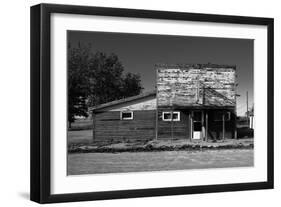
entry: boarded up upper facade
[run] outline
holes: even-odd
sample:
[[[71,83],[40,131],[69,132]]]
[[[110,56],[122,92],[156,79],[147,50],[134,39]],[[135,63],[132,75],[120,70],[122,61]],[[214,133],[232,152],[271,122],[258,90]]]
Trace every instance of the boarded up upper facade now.
[[[217,108],[224,107],[234,107],[236,104],[236,75],[235,66],[231,66],[207,64],[189,64],[185,65],[156,65],[157,73],[157,103],[158,107],[213,107]]]
[[[236,130],[236,74],[235,67],[231,66],[204,64],[190,65],[157,65],[156,91],[154,91],[99,105],[92,108],[93,114],[93,138],[95,141],[114,140],[129,140],[134,139],[141,140],[164,139],[179,139],[200,140],[234,138],[237,136]]]

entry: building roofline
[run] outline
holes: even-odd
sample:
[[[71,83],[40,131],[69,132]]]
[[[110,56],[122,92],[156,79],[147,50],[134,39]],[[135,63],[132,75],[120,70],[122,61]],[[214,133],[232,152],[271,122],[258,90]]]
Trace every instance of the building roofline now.
[[[157,63],[159,64],[155,64],[155,68],[159,69],[160,68],[167,69],[171,68],[182,69],[203,69],[208,68],[225,69],[232,69],[236,70],[236,65],[217,64],[208,63],[206,64],[173,64]]]
[[[156,95],[156,90],[152,91],[150,91],[148,92],[142,93],[138,95],[130,97],[117,100],[109,102],[92,107],[89,108],[89,111],[95,111],[100,110],[105,108],[114,106],[125,103],[133,101],[144,98],[151,96]]]

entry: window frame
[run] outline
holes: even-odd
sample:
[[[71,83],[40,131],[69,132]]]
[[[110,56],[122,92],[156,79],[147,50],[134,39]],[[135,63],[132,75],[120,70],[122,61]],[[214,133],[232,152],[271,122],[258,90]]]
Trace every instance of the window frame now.
[[[133,111],[120,111],[120,120],[133,120],[134,119],[134,115]],[[123,118],[123,113],[130,113],[131,115],[131,117],[127,117]]]
[[[180,111],[172,111],[174,112],[170,111],[162,111],[162,121],[180,121]],[[166,114],[172,114],[171,118],[169,119],[165,119],[164,116]],[[173,114],[177,114],[178,116],[178,118],[177,119],[173,119]]]

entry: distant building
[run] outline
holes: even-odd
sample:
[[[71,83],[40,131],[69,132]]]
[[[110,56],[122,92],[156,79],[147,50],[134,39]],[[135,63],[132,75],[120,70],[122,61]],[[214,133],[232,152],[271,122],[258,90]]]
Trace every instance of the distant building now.
[[[95,141],[112,140],[124,140],[137,139],[141,140],[164,139],[181,139],[200,140],[215,139],[236,138],[236,73],[235,66],[207,64],[187,64],[185,65],[156,65],[156,91],[151,92],[103,104],[92,108],[93,120],[93,137]]]
[[[249,111],[248,114],[249,124],[249,128],[254,129],[254,113],[253,109]]]

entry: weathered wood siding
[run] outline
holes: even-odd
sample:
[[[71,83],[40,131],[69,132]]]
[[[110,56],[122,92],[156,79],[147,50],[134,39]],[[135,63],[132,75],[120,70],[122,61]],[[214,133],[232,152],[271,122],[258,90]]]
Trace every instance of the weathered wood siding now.
[[[190,137],[190,128],[189,111],[174,110],[175,112],[178,111],[180,112],[180,121],[163,121],[162,116],[162,112],[168,112],[173,110],[159,109],[158,110],[158,131],[157,138],[160,139],[189,139]]]
[[[164,106],[235,106],[236,85],[235,81],[236,77],[234,67],[213,66],[211,67],[207,65],[190,65],[183,67],[165,67],[157,66],[157,101],[159,107]]]
[[[106,109],[109,111],[124,111],[128,110],[132,111],[139,110],[155,110],[156,108],[156,95],[148,97],[139,100],[135,100],[130,102],[123,103],[116,106],[113,106]]]
[[[122,140],[128,140],[132,139],[137,140],[150,140],[155,138],[156,131],[155,130],[155,123],[156,115],[155,110],[141,110],[139,111],[133,111],[134,115],[133,120],[120,120],[120,111],[108,111],[100,112],[95,114],[95,127],[94,131],[95,135],[94,134],[95,141]]]
[[[214,118],[217,113],[221,112],[221,110],[207,110],[206,113],[208,113],[208,139],[222,139],[223,135],[223,125],[222,121],[216,121],[215,118]],[[235,132],[236,126],[234,109],[232,110],[230,110],[231,114],[230,120],[225,121],[225,138],[235,138]]]
[[[162,116],[162,112],[173,111],[170,109],[158,109],[158,139],[191,139],[191,114],[192,110],[174,110],[175,112],[178,111],[180,112],[180,121],[173,121],[175,122],[167,121],[163,121]],[[213,109],[211,110],[204,110],[204,117],[207,112],[208,114],[208,139],[222,139],[223,135],[223,125],[222,121],[215,121],[215,115],[223,110],[217,110]],[[225,122],[225,138],[234,138],[235,126],[235,116],[234,111],[231,111],[231,119]],[[204,125],[206,130],[206,120],[204,120]]]

